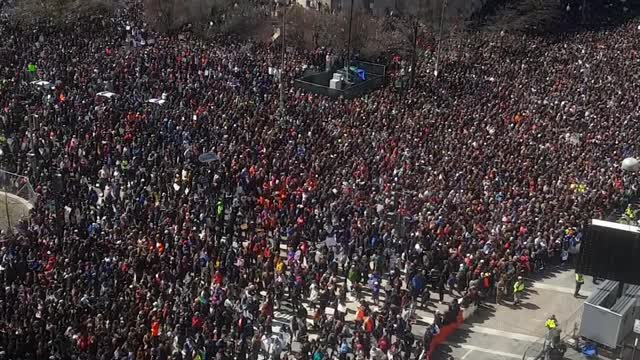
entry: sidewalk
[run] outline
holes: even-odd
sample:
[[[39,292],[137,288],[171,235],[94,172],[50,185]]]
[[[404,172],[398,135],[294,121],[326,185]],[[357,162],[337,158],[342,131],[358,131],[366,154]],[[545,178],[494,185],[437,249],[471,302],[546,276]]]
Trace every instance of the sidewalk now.
[[[533,360],[543,351],[546,332],[544,322],[552,315],[556,315],[562,329],[563,338],[570,338],[573,333],[573,329],[580,321],[584,299],[584,295],[588,295],[593,288],[591,278],[585,277],[585,284],[581,290],[582,297],[577,298],[573,297],[575,286],[574,271],[568,268],[556,267],[526,279],[526,294],[521,305],[515,306],[508,300],[499,305],[489,302],[482,305],[475,314],[442,344],[434,355],[432,360],[504,360],[508,359],[519,360]],[[586,359],[571,348],[566,355],[566,359]]]

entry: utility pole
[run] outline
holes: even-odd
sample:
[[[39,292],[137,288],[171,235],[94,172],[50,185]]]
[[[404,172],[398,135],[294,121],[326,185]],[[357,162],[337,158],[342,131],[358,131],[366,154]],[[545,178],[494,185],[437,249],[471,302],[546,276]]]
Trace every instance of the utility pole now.
[[[8,174],[7,172],[3,172],[2,182],[4,195],[4,208],[7,221],[7,231],[8,233],[12,233],[12,228],[10,214],[8,202],[8,191],[7,186],[8,178],[7,180]],[[0,151],[0,156],[4,154]]]
[[[444,15],[447,4],[447,0],[443,0],[440,19],[439,30],[439,31],[436,54],[436,61],[434,74],[436,77],[438,76],[439,66],[440,51],[442,38],[442,32]]]
[[[409,88],[413,87],[415,81],[415,77],[417,62],[417,46],[419,31],[419,22],[417,17],[415,17],[413,25],[413,38],[411,64],[411,71],[410,75]]]
[[[278,3],[281,5],[282,17],[282,26],[281,33],[282,41],[281,58],[280,81],[279,87],[280,95],[279,103],[280,117],[281,121],[285,120],[284,119],[285,113],[285,103],[284,80],[284,73],[286,50],[285,32],[286,20],[286,13],[285,0],[282,0]]]
[[[30,139],[30,148],[32,167],[33,175],[35,179],[37,176],[37,164],[35,144],[36,137],[35,135],[36,123],[36,119],[37,115],[33,114],[29,116]]]
[[[5,185],[5,192],[4,190],[5,196],[5,209],[7,221],[7,229],[8,233],[12,233],[12,228],[10,215],[8,203],[8,195],[7,190]]]
[[[2,182],[2,186],[4,194],[4,205],[6,214],[7,222],[7,232],[10,233],[12,232],[11,227],[11,221],[8,203],[8,191],[7,187],[8,179],[7,179],[9,175],[7,172],[2,171],[1,175],[3,176],[1,178]],[[4,155],[4,154],[1,148],[0,149],[0,157]]]
[[[349,19],[348,26],[349,27],[348,32],[347,54],[347,57],[345,63],[346,82],[349,83],[349,72],[351,56],[351,46],[352,28],[353,12],[354,4],[354,0],[351,0]]]

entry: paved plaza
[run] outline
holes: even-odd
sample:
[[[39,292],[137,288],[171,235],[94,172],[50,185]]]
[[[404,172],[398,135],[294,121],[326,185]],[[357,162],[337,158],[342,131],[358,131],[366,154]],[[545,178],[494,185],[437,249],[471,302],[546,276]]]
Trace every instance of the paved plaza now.
[[[521,306],[487,304],[482,306],[464,327],[450,337],[445,345],[441,346],[434,355],[433,360],[457,359],[484,360],[526,359],[534,357],[541,351],[546,331],[544,323],[551,314],[556,315],[564,336],[571,336],[575,324],[579,322],[583,303],[594,287],[592,277],[585,277],[585,283],[580,292],[584,297],[574,298],[573,294],[575,287],[574,273],[573,269],[554,268],[545,272],[544,276],[539,276],[528,280],[527,294]]]
[[[585,283],[580,291],[581,297],[573,297],[575,286],[575,271],[568,267],[547,268],[543,273],[527,279],[527,288],[523,303],[518,306],[512,305],[510,300],[497,305],[493,302],[482,304],[475,314],[442,345],[433,354],[432,360],[486,360],[531,359],[541,352],[546,331],[544,323],[553,313],[559,321],[564,337],[570,338],[574,330],[574,326],[579,323],[584,301],[595,287],[591,277],[585,276]],[[428,308],[419,307],[416,312],[416,320],[413,326],[413,333],[418,339],[423,336],[426,326],[433,322],[433,315],[436,310],[446,310],[446,306],[437,302],[437,293],[431,293],[432,302]],[[279,332],[281,324],[288,324],[293,316],[286,302],[281,309],[275,312],[274,333]],[[353,297],[348,297],[346,321],[354,321],[357,303]],[[310,328],[312,312],[305,301],[309,316],[307,320]],[[291,350],[297,351],[300,344],[294,343]],[[573,359],[571,349],[566,355],[566,359]],[[453,299],[445,294],[445,303]],[[371,303],[371,298],[367,295],[364,299]],[[310,338],[314,338],[314,334],[310,333]]]

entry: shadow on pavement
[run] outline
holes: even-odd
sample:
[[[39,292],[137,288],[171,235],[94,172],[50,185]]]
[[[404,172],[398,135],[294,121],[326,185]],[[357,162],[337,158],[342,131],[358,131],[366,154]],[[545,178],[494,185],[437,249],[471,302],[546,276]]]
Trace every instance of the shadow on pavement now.
[[[493,316],[496,310],[495,307],[487,304],[481,304],[480,306],[473,316],[470,322],[468,323],[477,324],[482,324]]]
[[[533,303],[527,302],[523,303],[522,302],[519,306],[522,308],[523,308],[531,310],[539,310],[540,308],[539,306]]]

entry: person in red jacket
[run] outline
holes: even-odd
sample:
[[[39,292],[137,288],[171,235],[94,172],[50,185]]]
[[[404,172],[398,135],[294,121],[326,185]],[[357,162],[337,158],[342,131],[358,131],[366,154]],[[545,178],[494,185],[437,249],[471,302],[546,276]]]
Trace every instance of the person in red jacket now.
[[[386,336],[383,335],[378,341],[377,345],[380,350],[386,353],[389,348],[389,342]]]

